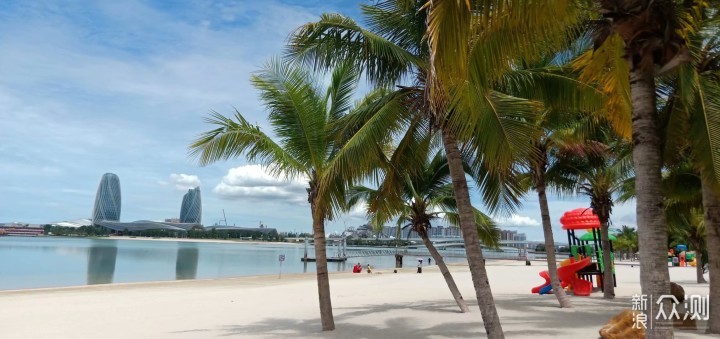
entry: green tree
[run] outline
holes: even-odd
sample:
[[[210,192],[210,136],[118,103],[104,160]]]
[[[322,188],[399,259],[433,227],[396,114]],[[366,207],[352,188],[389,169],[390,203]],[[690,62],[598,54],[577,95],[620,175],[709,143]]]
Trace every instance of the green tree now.
[[[378,189],[373,189],[363,186],[356,186],[351,189],[349,202],[353,205],[361,201],[368,203],[368,214],[374,228],[381,229],[385,223],[398,217],[398,226],[408,227],[419,235],[441,272],[456,302],[463,313],[469,310],[455,282],[442,257],[429,238],[428,232],[432,225],[432,220],[439,218],[442,214],[452,226],[457,226],[459,222],[455,200],[449,174],[447,161],[442,152],[437,152],[434,156],[428,158],[418,175],[412,176],[403,171],[405,180],[395,180],[395,172],[384,176],[385,180],[379,183]],[[488,246],[497,247],[500,239],[500,232],[490,217],[475,209],[476,226],[482,242]],[[394,165],[390,170],[400,171]]]
[[[382,85],[396,85],[409,80],[411,85],[401,87],[412,101],[412,116],[397,115],[407,121],[405,135],[413,136],[417,128],[424,126],[440,131],[449,167],[471,274],[486,332],[491,339],[504,337],[488,281],[463,164],[463,153],[472,153],[477,160],[470,165],[476,169],[488,165],[490,176],[500,180],[479,181],[485,203],[491,206],[515,206],[520,189],[505,179],[512,175],[514,156],[530,151],[526,139],[536,131],[531,121],[540,108],[537,103],[508,95],[492,89],[500,74],[512,68],[512,61],[521,56],[549,48],[563,38],[566,29],[577,21],[572,14],[578,10],[574,2],[560,1],[533,2],[517,1],[511,6],[500,5],[493,1],[473,1],[473,6],[465,7],[466,2],[391,0],[361,7],[370,29],[363,28],[350,18],[334,14],[324,14],[319,21],[302,26],[291,37],[289,56],[322,69],[346,60],[359,66],[371,82]],[[462,69],[472,68],[474,77],[459,76],[434,63],[439,52],[457,56]],[[460,7],[459,20],[441,18],[443,4]],[[440,47],[437,42],[451,40],[460,42]],[[398,126],[386,121],[385,125]],[[431,39],[425,39],[429,31]],[[438,25],[445,29],[437,30]]]
[[[335,328],[332,310],[326,254],[325,220],[331,220],[339,207],[345,204],[345,188],[357,178],[362,176],[364,170],[370,171],[380,161],[368,157],[373,153],[365,151],[373,146],[356,144],[352,134],[344,135],[338,132],[337,123],[353,109],[362,110],[363,106],[375,104],[372,95],[352,109],[351,99],[358,80],[358,71],[349,64],[338,65],[333,71],[328,88],[324,91],[320,90],[318,82],[300,67],[275,59],[266,65],[264,69],[252,77],[251,81],[260,92],[261,100],[270,112],[268,118],[278,142],[250,123],[237,111],[232,119],[213,112],[206,121],[217,128],[201,134],[190,146],[191,155],[199,159],[200,164],[204,165],[221,160],[244,156],[248,161],[262,164],[274,175],[308,180],[307,190],[313,223],[318,288],[322,330],[331,330]],[[357,133],[367,133],[361,130]]]
[[[614,248],[619,251],[625,251],[627,256],[631,257],[637,252],[638,248],[637,233],[636,229],[625,225],[623,225],[619,231],[615,235],[617,240],[614,245]]]
[[[720,28],[720,16],[717,11],[718,1],[699,1],[697,3],[710,5],[693,17],[693,22],[699,29],[689,32],[687,38],[691,58],[690,62],[682,65],[674,76],[662,78],[659,87],[660,96],[663,109],[661,119],[665,144],[665,159],[672,164],[690,159],[695,170],[687,172],[697,173],[701,182],[702,208],[704,215],[703,225],[705,232],[710,271],[710,303],[711,317],[709,323],[709,333],[720,333],[720,292],[720,53],[720,39],[718,35]],[[676,224],[699,228],[699,224],[689,209],[684,209],[685,220]]]
[[[693,209],[684,213],[668,213],[668,223],[670,234],[669,236],[670,240],[677,244],[688,244],[690,249],[695,251],[696,273],[696,277],[697,283],[707,283],[703,274],[703,253],[706,249],[706,231],[704,223],[702,210]]]
[[[557,272],[557,265],[555,245],[547,196],[548,189],[558,193],[571,192],[576,183],[576,176],[569,175],[568,166],[559,156],[566,153],[593,153],[595,144],[585,142],[584,137],[597,123],[597,118],[587,113],[600,110],[604,101],[604,96],[592,86],[578,82],[576,73],[570,65],[570,61],[587,49],[587,37],[580,36],[568,49],[533,60],[518,63],[517,68],[504,74],[499,86],[503,92],[510,93],[517,97],[535,100],[543,104],[544,109],[535,122],[537,127],[543,133],[535,134],[531,141],[532,152],[525,157],[518,160],[523,172],[522,176],[525,188],[535,190],[538,196],[545,244],[542,248],[547,248],[548,271],[553,291],[561,307],[573,307],[561,285]]]
[[[582,155],[573,157],[572,162],[576,164],[578,179],[578,192],[590,198],[590,206],[598,217],[601,225],[601,236],[603,268],[604,268],[603,285],[604,299],[614,299],[614,281],[610,248],[609,225],[615,198],[623,194],[627,183],[633,174],[632,167],[631,150],[629,146],[607,130],[601,139],[606,143],[604,149],[595,156]]]
[[[645,0],[629,0],[607,1],[598,1],[598,10],[603,18],[597,31],[596,46],[601,46],[612,55],[623,55],[626,63],[612,70],[619,74],[614,77],[627,85],[628,92],[619,94],[628,97],[632,112],[631,124],[632,128],[633,159],[636,173],[638,234],[640,244],[640,260],[642,293],[648,295],[664,295],[670,293],[669,274],[666,261],[667,225],[664,211],[661,170],[663,165],[662,152],[662,140],[657,108],[656,77],[690,60],[686,37],[698,28],[698,16],[705,1]],[[673,334],[671,322],[660,319],[653,322],[653,327],[647,331],[647,338],[671,338]],[[595,68],[594,76],[601,78],[608,68]],[[671,305],[666,301],[663,306],[668,312]],[[600,53],[598,59],[604,56]]]

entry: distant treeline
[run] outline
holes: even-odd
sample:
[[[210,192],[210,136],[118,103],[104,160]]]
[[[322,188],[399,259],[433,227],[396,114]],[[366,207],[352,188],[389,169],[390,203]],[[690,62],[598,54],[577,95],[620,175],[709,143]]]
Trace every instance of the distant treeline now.
[[[218,230],[212,229],[208,231],[204,230],[190,230],[186,234],[179,232],[168,230],[157,230],[131,231],[127,230],[119,232],[119,235],[146,237],[179,238],[206,239],[238,239],[262,241],[277,241],[284,242],[286,238],[274,230],[265,233],[257,231],[241,230]],[[83,237],[94,236],[110,236],[110,231],[104,228],[92,226],[68,227],[44,225],[44,232],[46,235],[65,236],[79,236]]]
[[[387,241],[389,240],[365,239],[354,239],[348,238],[345,243],[349,246],[364,246],[389,247],[402,246],[406,246],[411,244],[411,242],[406,240],[396,240],[398,239]]]
[[[44,235],[69,236],[109,236],[110,233],[109,230],[103,228],[91,226],[71,227],[54,226],[50,225],[44,225]]]
[[[219,230],[211,229],[210,231],[198,230],[191,230],[187,232],[187,237],[197,239],[242,239],[249,240],[285,242],[285,237],[277,232],[276,230],[272,230],[266,233],[257,231],[243,230]]]

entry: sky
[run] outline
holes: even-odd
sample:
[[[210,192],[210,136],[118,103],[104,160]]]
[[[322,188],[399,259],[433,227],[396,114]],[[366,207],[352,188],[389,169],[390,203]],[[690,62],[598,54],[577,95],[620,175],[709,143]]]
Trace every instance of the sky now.
[[[273,57],[281,54],[288,35],[298,26],[316,20],[323,12],[338,12],[361,20],[358,5],[367,1],[356,0],[176,1],[127,0],[121,1],[7,0],[0,2],[0,178],[0,222],[46,223],[90,217],[99,180],[108,171],[120,177],[122,196],[122,222],[142,219],[157,220],[178,217],[183,194],[191,187],[201,186],[204,224],[225,223],[248,227],[264,224],[282,231],[311,232],[311,218],[303,181],[280,181],[268,175],[263,169],[240,158],[203,167],[188,156],[187,147],[196,136],[210,128],[203,120],[211,110],[230,115],[236,109],[268,134],[267,112],[260,104],[257,91],[249,84],[250,75]],[[501,227],[526,233],[530,241],[543,239],[536,195],[530,195],[516,214],[495,218]],[[549,197],[556,240],[564,239],[558,220],[564,211],[590,205],[584,197]],[[359,208],[327,224],[328,234],[365,223],[365,214]],[[613,223],[635,227],[635,204],[615,205]]]

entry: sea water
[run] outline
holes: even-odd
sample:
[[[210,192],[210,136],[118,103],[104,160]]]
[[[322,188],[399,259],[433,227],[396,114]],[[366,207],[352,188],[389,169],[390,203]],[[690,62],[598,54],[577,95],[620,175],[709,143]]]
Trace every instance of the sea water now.
[[[305,250],[304,244],[274,244],[166,241],[101,238],[43,237],[0,237],[0,290],[23,289],[131,282],[216,278],[274,274],[303,273],[312,274],[315,270],[315,263],[301,263]],[[395,256],[374,256],[368,257],[349,258],[347,262],[329,262],[328,267],[331,272],[351,271],[354,264],[361,263],[364,267],[368,264],[375,268],[391,268],[395,266]],[[405,259],[405,265],[416,266],[415,257]],[[314,257],[314,251],[311,245],[308,249],[308,256]],[[328,256],[334,255],[334,249],[329,247]],[[281,266],[279,259],[280,255],[285,255]]]

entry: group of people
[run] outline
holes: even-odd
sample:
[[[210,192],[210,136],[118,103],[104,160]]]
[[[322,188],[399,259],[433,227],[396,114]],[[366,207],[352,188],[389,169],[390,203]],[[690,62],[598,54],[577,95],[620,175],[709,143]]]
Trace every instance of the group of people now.
[[[353,273],[362,273],[363,268],[361,264],[357,262],[357,264],[353,266]],[[417,273],[422,273],[422,266],[424,259],[420,258],[418,258],[418,269]],[[372,268],[370,264],[367,264],[366,269],[367,269],[367,273],[372,273]],[[428,265],[432,264],[431,263],[431,258],[427,258]],[[397,270],[395,270],[395,273],[397,273]]]
[[[362,273],[362,265],[359,263],[357,263],[353,268],[353,273]],[[367,273],[372,273],[372,268],[370,264],[367,264]]]

